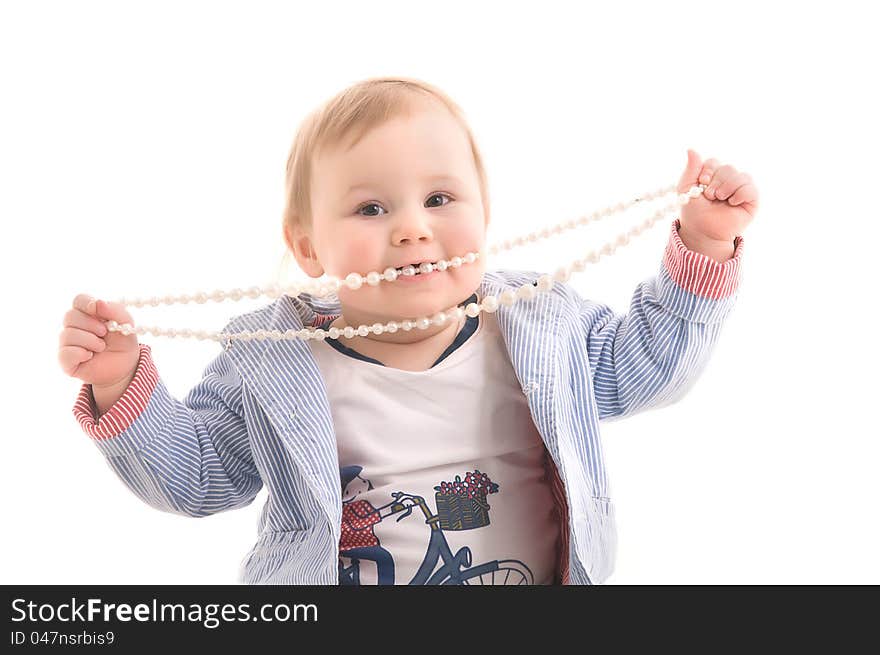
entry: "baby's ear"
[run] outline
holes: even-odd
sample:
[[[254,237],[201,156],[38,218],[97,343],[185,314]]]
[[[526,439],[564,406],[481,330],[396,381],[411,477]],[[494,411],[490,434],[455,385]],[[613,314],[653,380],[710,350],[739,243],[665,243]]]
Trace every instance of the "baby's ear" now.
[[[292,228],[286,224],[283,229],[285,242],[292,253],[301,269],[308,275],[315,278],[320,277],[324,272],[322,267],[312,246],[311,239],[308,234],[297,225]]]

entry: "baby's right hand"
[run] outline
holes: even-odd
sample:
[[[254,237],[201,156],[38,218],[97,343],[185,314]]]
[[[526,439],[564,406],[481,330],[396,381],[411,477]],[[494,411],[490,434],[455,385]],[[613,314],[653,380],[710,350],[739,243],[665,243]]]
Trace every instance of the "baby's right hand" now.
[[[125,335],[117,331],[109,332],[104,321],[113,320],[134,325],[132,318],[122,304],[95,299],[83,293],[74,298],[72,308],[64,316],[62,329],[59,336],[58,360],[65,373],[97,388],[126,386],[135,374],[139,357],[139,348],[136,334]]]

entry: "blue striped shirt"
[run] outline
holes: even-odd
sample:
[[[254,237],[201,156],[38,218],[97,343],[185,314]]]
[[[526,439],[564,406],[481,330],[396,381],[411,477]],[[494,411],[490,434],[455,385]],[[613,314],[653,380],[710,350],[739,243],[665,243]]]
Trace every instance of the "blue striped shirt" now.
[[[148,345],[142,344],[137,373],[123,396],[97,420],[90,385],[84,383],[72,411],[119,478],[145,503],[160,510],[198,518],[250,504],[265,484],[269,494],[260,516],[256,543],[240,564],[239,581],[249,584],[336,584],[342,513],[339,463],[328,398],[310,345],[300,340],[233,340],[207,367],[202,378],[181,401],[171,396],[155,369]],[[741,278],[742,237],[736,238],[734,256],[723,263],[687,249],[678,236],[679,220],[675,220],[658,274],[637,285],[627,313],[616,313],[606,305],[582,298],[569,284],[554,283],[552,291],[496,309],[497,322],[536,427],[557,470],[565,531],[563,583],[590,584],[604,582],[613,570],[616,547],[614,510],[600,437],[599,421],[614,420],[679,400],[703,371],[726,317],[732,309]],[[303,329],[342,311],[337,297],[319,298],[302,293],[299,297],[283,296],[262,308],[233,318],[223,331]],[[539,272],[500,270],[485,272],[477,292],[481,298],[537,281]]]

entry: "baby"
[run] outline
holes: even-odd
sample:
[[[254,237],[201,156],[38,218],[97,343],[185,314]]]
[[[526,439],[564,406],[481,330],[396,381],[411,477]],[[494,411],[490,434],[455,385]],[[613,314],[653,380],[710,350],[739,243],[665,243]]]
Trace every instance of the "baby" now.
[[[229,340],[182,402],[169,395],[146,344],[105,326],[107,321],[134,323],[123,306],[80,294],[64,317],[58,358],[63,371],[84,381],[72,412],[121,480],[146,503],[160,510],[197,518],[250,504],[265,484],[268,492],[255,545],[240,564],[239,581],[250,584],[591,584],[604,582],[613,570],[616,545],[613,502],[602,452],[599,423],[677,401],[697,379],[733,305],[741,278],[742,232],[757,210],[758,194],[748,175],[691,151],[677,191],[708,184],[672,224],[657,275],[637,285],[627,314],[581,297],[565,282],[548,283],[539,271],[485,270],[485,243],[490,214],[487,178],[477,145],[459,107],[438,88],[412,78],[374,78],[352,85],[310,115],[299,129],[288,160],[283,239],[303,271],[311,277],[379,274],[329,296],[283,295],[259,309],[233,318],[222,332],[323,329],[327,338],[284,340]],[[425,330],[402,317],[436,319]],[[343,330],[367,325],[348,339]]]

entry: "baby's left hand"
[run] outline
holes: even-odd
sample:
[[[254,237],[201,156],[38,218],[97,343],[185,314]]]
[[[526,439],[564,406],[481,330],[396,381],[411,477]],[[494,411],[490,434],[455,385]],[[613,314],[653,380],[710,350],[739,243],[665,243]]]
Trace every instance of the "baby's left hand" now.
[[[740,172],[730,165],[721,166],[715,158],[702,163],[699,155],[694,150],[688,150],[688,163],[677,189],[679,193],[685,193],[696,184],[708,184],[702,195],[692,199],[681,208],[681,230],[708,242],[732,243],[735,237],[739,236],[755,216],[758,206],[758,190],[747,173]]]

